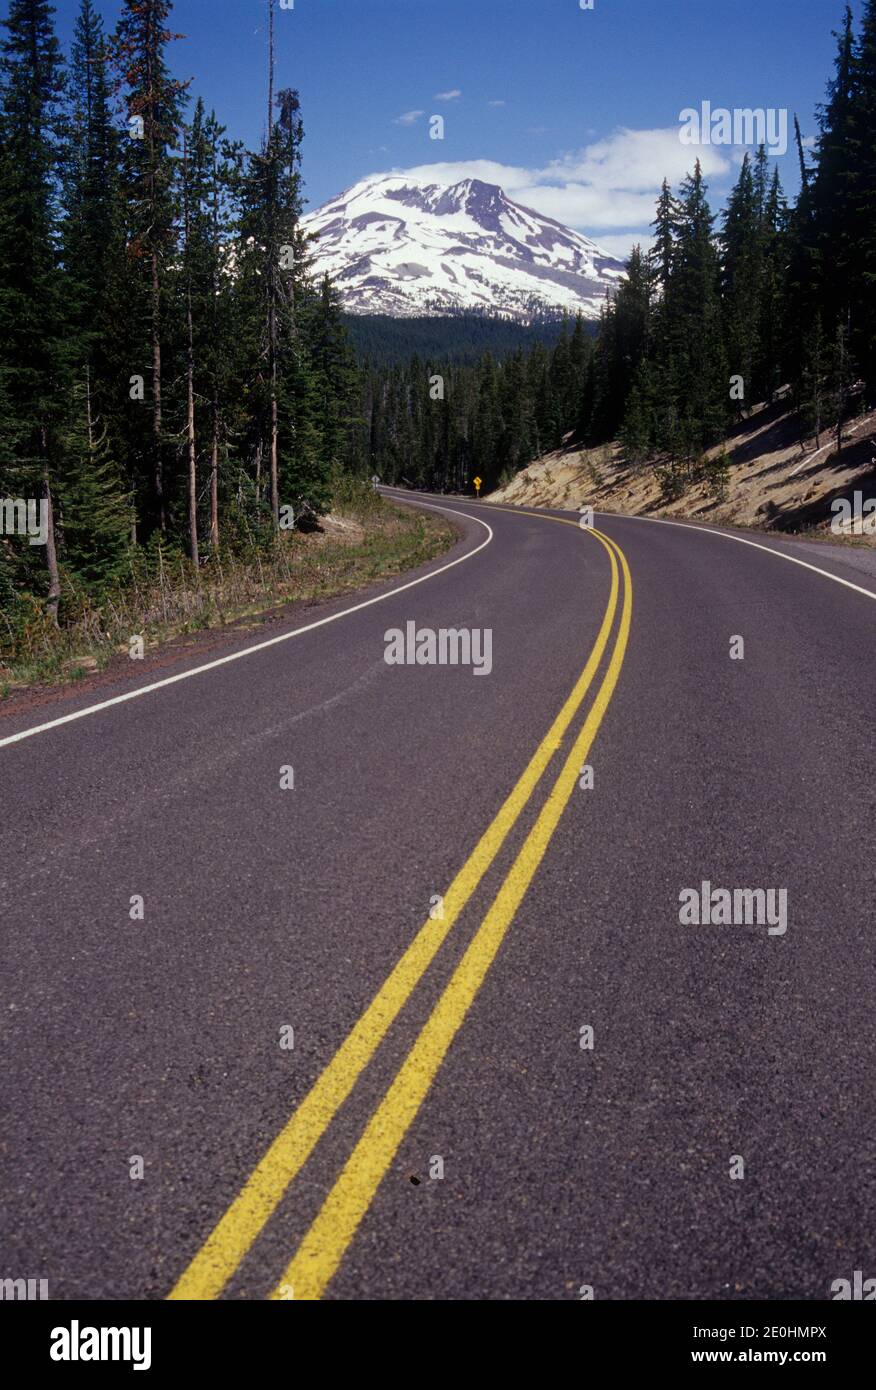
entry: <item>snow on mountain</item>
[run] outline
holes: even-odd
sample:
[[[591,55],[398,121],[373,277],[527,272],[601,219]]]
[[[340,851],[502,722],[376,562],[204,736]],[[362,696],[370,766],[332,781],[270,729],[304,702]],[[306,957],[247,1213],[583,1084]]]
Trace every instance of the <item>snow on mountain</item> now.
[[[499,187],[471,178],[448,187],[400,175],[382,175],[366,178],[302,219],[305,230],[319,237],[312,247],[314,269],[333,278],[347,312],[403,317],[489,311],[522,321],[538,314],[581,311],[585,318],[596,318],[607,289],[623,274],[623,263],[605,254],[593,240],[510,200]]]

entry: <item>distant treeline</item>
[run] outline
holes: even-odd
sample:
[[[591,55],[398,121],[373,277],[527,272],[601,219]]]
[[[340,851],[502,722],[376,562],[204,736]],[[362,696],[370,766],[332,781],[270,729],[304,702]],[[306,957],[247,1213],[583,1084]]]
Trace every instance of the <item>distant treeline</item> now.
[[[604,306],[596,341],[569,325],[551,351],[539,346],[496,363],[491,355],[472,368],[444,369],[440,356],[370,375],[363,404],[374,470],[391,481],[404,476],[431,487],[458,486],[478,473],[489,488],[572,431],[579,441],[594,445],[620,436],[630,462],[658,467],[666,490],[676,492],[703,468],[702,457],[753,404],[772,401],[781,384],[788,384],[805,432],[838,431],[848,415],[876,402],[876,0],[867,0],[859,34],[846,7],[834,74],[818,116],[819,133],[811,159],[794,120],[802,187],[790,206],[763,149],[745,159],[718,228],[698,163],[675,195],[665,181],[658,201],[651,252],[633,251],[617,294]],[[428,399],[428,380],[444,374],[444,399]],[[708,465],[721,489],[724,462]]]
[[[544,452],[558,447],[580,408],[592,355],[592,334],[579,316],[572,325],[565,321],[553,349],[538,342],[525,353],[519,348],[499,361],[488,351],[474,367],[447,365],[443,357],[414,358],[405,365],[365,372],[361,413],[365,422],[368,466],[386,482],[404,482],[429,489],[463,491],[470,488],[472,479],[479,475],[487,490],[513,475]]]
[[[387,315],[343,314],[342,319],[358,358],[373,367],[397,366],[408,362],[415,356],[429,360],[440,360],[447,366],[476,364],[487,351],[500,359],[520,349],[526,349],[537,343],[554,344],[563,332],[563,317],[543,317],[523,325],[499,316],[468,313],[440,317],[416,317],[401,319]],[[588,330],[595,334],[596,324],[591,324]]]

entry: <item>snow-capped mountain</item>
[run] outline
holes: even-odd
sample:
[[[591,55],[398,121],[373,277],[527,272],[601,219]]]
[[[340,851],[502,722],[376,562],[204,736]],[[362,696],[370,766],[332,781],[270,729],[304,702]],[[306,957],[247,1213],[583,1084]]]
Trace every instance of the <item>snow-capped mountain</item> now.
[[[472,312],[495,312],[519,320],[565,310],[595,319],[607,290],[623,273],[623,263],[605,254],[593,240],[509,199],[499,187],[471,178],[447,187],[402,175],[383,175],[366,178],[304,218],[304,229],[319,236],[312,248],[315,270],[333,278],[347,312],[404,317]]]

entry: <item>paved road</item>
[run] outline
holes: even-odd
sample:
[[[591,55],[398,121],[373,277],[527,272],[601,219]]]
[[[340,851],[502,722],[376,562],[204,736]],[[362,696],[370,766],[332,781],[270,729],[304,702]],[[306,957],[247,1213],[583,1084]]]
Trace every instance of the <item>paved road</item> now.
[[[455,549],[413,577],[291,617],[271,646],[239,639],[202,671],[195,653],[156,689],[148,675],[0,723],[3,1076],[1,1277],[47,1277],[52,1298],[201,1298],[578,1299],[585,1285],[599,1298],[828,1298],[833,1279],[874,1274],[874,1028],[876,581],[831,548],[805,553],[786,542],[743,544],[705,529],[598,516],[599,538],[560,513],[537,515],[434,498],[455,511],[462,538]],[[680,892],[710,885],[787,890],[787,927],[681,924]],[[385,632],[416,627],[492,629],[492,668],[385,663]]]

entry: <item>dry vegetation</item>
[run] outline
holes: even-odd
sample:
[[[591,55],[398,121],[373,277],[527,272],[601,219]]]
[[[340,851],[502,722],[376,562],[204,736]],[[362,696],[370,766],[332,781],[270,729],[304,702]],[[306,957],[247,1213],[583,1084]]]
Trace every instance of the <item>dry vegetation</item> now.
[[[128,664],[131,637],[142,634],[147,652],[178,636],[276,612],[278,606],[301,601],[311,603],[396,574],[434,558],[453,543],[457,533],[444,519],[391,506],[367,487],[348,484],[336,495],[332,510],[313,531],[283,533],[267,552],[255,548],[252,556],[218,555],[196,569],[179,553],[147,575],[133,575],[125,587],[106,595],[100,603],[83,603],[81,612],[58,630],[35,602],[33,617],[16,633],[0,633],[0,697],[33,685],[75,679],[106,668],[114,659]]]
[[[722,446],[709,450],[701,466],[676,478],[682,494],[673,497],[666,485],[666,472],[657,465],[629,466],[617,443],[593,449],[566,448],[544,456],[491,495],[491,500],[517,504],[571,508],[590,503],[601,510],[635,514],[677,516],[712,522],[806,534],[811,538],[830,534],[831,501],[860,489],[867,496],[876,496],[876,411],[846,424],[840,454],[834,437],[823,432],[819,440],[800,439],[798,417],[781,401],[758,409],[739,424]],[[729,465],[722,483],[708,466],[719,459],[725,449]],[[876,544],[876,536],[856,538],[859,544]]]

